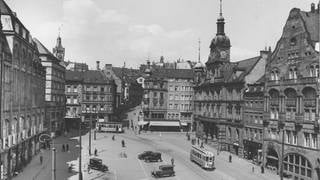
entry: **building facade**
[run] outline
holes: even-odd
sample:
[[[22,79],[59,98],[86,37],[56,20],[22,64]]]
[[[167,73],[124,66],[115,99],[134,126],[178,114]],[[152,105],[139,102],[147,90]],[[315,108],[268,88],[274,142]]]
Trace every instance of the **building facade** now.
[[[264,102],[264,76],[256,82],[252,84],[247,84],[247,87],[243,95],[244,104],[243,109],[243,121],[244,125],[243,134],[243,146],[244,152],[243,154],[245,159],[252,160],[261,164],[262,160],[262,154],[263,136],[264,138],[263,129],[263,124]]]
[[[252,83],[258,80],[262,76],[261,71],[264,72],[267,55],[262,52],[259,56],[235,62],[230,62],[230,50],[231,46],[230,39],[225,35],[224,28],[224,19],[220,9],[220,15],[217,21],[217,32],[215,38],[211,41],[209,57],[205,67],[198,63],[194,68],[195,74],[195,83],[194,91],[195,95],[194,100],[194,113],[196,125],[196,135],[214,145],[220,150],[228,151],[240,156],[243,156],[243,144],[242,133],[244,125],[242,120],[244,103],[243,94],[247,83]]]
[[[46,87],[45,91],[46,109],[44,127],[46,130],[60,134],[64,129],[64,120],[66,107],[65,104],[65,69],[64,65],[61,60],[56,57],[38,40],[34,39],[37,46],[42,64],[46,69]],[[61,39],[59,36],[57,42],[59,39],[61,44]]]
[[[144,121],[148,122],[150,130],[168,130],[177,131],[181,128],[187,130],[191,128],[192,114],[193,87],[192,89],[193,81],[193,71],[188,69],[179,69],[153,68],[150,67],[149,61],[145,70],[144,84],[143,87],[144,92],[143,97],[143,104],[142,102],[143,109]]]
[[[265,166],[273,168],[281,172],[281,161],[283,160],[284,173],[292,175],[296,179],[310,179],[315,180],[320,178],[320,169],[319,122],[319,30],[319,3],[317,9],[313,3],[310,11],[303,11],[297,8],[292,9],[283,29],[282,35],[277,44],[267,64],[265,75],[266,79],[265,92],[264,124],[265,135],[264,148]]]
[[[105,122],[114,120],[112,118],[115,107],[115,99],[116,87],[115,82],[111,79],[107,79],[104,75],[102,71],[98,70],[91,70],[82,72],[76,71],[67,71],[66,74],[66,111],[66,119],[68,126],[68,128],[77,126],[78,122],[74,121],[81,116],[83,121],[86,122],[93,120],[93,122],[100,121],[104,121]]]
[[[1,179],[10,179],[14,172],[19,170],[28,163],[39,150],[39,142],[38,140],[39,134],[43,132],[43,126],[45,115],[45,69],[41,64],[37,47],[29,32],[4,1],[0,1],[0,7],[2,28],[1,37],[2,53],[1,60],[1,92],[1,144],[0,148],[1,158]]]

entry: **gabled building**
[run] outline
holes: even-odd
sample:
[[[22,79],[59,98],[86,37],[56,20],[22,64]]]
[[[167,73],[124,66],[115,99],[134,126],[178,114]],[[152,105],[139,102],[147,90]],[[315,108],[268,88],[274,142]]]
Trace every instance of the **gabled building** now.
[[[193,104],[192,102],[193,98],[193,70],[189,69],[180,69],[150,68],[150,64],[148,61],[147,67],[145,71],[143,90],[144,90],[142,107],[143,109],[144,121],[149,123],[149,129],[154,130],[173,130],[178,131],[181,127],[187,130],[191,128],[193,113],[192,114]]]
[[[78,123],[78,118],[83,118],[83,122],[89,122],[92,118],[93,122],[104,122],[113,121],[112,116],[114,112],[115,106],[115,100],[116,86],[114,80],[106,78],[104,74],[101,70],[91,70],[82,72],[78,71],[67,71],[66,74],[66,117],[67,128],[76,127]]]
[[[243,122],[243,108],[244,104],[243,95],[247,83],[253,83],[259,79],[260,79],[263,74],[268,54],[261,53],[259,56],[235,62],[230,62],[231,45],[230,40],[226,35],[224,31],[224,19],[220,8],[220,14],[217,21],[217,32],[210,45],[210,53],[205,68],[199,63],[194,67],[195,74],[194,101],[194,119],[196,123],[196,135],[201,138],[206,140],[215,146],[220,150],[228,151],[240,156],[243,156],[243,144],[242,133],[244,125]]]
[[[39,136],[44,130],[45,106],[45,79],[46,75],[45,68],[42,66],[37,47],[31,36],[29,31],[5,2],[1,0],[0,3],[1,25],[0,40],[2,48],[0,50],[3,54],[0,59],[1,63],[1,114],[0,118],[1,122],[0,130],[1,142],[0,150],[1,166],[1,179],[11,179],[13,173],[22,169],[31,160],[34,155],[38,153],[40,149]]]
[[[283,161],[284,173],[292,175],[294,179],[307,179],[318,180],[320,177],[320,164],[319,125],[320,121],[319,110],[319,57],[319,36],[320,32],[319,25],[320,20],[319,9],[319,2],[317,8],[313,2],[310,11],[303,11],[297,8],[292,9],[284,26],[281,38],[279,39],[273,52],[267,63],[265,75],[266,80],[265,85],[265,90],[264,127],[265,133],[264,148],[265,166],[277,169],[281,174],[281,162]]]
[[[46,86],[45,93],[46,107],[45,122],[44,124],[49,132],[61,134],[64,129],[65,105],[65,68],[62,60],[52,54],[39,40],[34,38],[34,42],[36,43],[41,61],[42,65],[46,68]],[[58,37],[58,41],[60,41],[61,46],[61,39],[62,38]],[[58,55],[61,56],[63,55]]]

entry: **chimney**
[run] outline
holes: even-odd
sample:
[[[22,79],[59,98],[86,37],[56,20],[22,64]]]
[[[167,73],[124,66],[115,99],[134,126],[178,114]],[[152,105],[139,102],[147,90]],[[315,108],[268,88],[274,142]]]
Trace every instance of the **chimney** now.
[[[314,13],[315,11],[315,4],[313,3],[311,3],[311,13]]]
[[[100,61],[96,61],[96,70],[100,70]]]
[[[272,53],[271,50],[271,46],[269,46],[268,50],[266,46],[265,49],[260,51],[260,56],[263,57],[267,57]]]

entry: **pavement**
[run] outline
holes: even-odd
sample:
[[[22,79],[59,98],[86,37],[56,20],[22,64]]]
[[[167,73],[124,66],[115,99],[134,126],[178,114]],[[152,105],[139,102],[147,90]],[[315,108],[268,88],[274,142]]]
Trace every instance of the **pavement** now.
[[[151,175],[151,171],[157,169],[160,164],[171,164],[171,158],[174,158],[175,166],[176,176],[162,179],[169,180],[213,180],[268,180],[272,180],[280,178],[267,170],[264,174],[260,174],[260,168],[246,160],[233,156],[231,164],[228,160],[229,152],[222,152],[218,155],[213,147],[205,145],[205,148],[211,151],[215,154],[215,163],[216,169],[212,171],[205,170],[189,160],[189,153],[191,146],[191,142],[187,140],[185,133],[161,132],[147,132],[139,134],[127,129],[124,134],[101,133],[97,133],[97,139],[92,141],[92,153],[96,147],[98,151],[98,158],[101,158],[105,164],[109,167],[109,171],[105,173],[95,170],[88,171],[87,165],[90,157],[95,157],[89,155],[88,148],[88,133],[83,136],[82,140],[83,144],[82,151],[82,169],[84,180],[145,180],[154,179]],[[78,180],[78,156],[79,152],[78,139],[75,134],[64,137],[58,137],[55,141],[55,146],[57,149],[57,161],[56,180],[62,180],[66,179],[73,180]],[[38,154],[31,162],[14,180],[51,180],[51,150],[44,150],[42,154],[45,160],[41,166]],[[137,154],[147,150],[157,151],[162,153],[163,162],[147,163],[137,159]],[[61,148],[64,143],[68,143],[70,147],[70,152],[62,152]],[[68,173],[68,164],[74,164],[73,173]],[[125,140],[126,147],[121,147],[121,140]],[[111,140],[113,135],[115,135],[115,141]],[[252,167],[256,170],[252,173]],[[126,157],[122,156],[125,152]]]

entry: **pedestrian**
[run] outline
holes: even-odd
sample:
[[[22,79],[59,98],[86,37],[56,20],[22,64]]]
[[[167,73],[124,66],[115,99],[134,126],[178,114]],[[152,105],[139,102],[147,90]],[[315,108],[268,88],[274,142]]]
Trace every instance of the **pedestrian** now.
[[[232,160],[232,157],[230,153],[229,157],[229,161],[231,164]]]
[[[90,169],[91,169],[89,164],[88,163],[87,168],[88,174],[90,174]]]
[[[197,143],[199,146],[200,142],[199,138],[197,138],[197,139]]]
[[[98,152],[96,148],[94,151],[95,156],[97,156],[97,152]]]
[[[200,148],[204,148],[203,143],[202,141],[201,144]]]
[[[254,174],[254,166],[252,166],[252,171]]]
[[[40,155],[40,162],[41,166],[43,162],[43,157],[44,156]]]
[[[261,168],[261,172],[263,175],[264,171],[264,166],[262,164]]]
[[[175,159],[171,158],[171,163],[173,167],[174,165],[174,160]]]
[[[66,144],[66,151],[69,152],[69,146],[70,145]]]
[[[62,147],[62,152],[66,151],[65,150],[65,144],[63,144]]]

